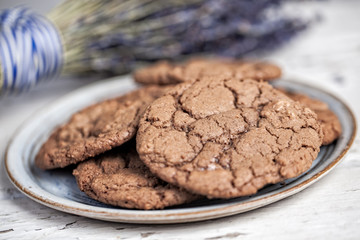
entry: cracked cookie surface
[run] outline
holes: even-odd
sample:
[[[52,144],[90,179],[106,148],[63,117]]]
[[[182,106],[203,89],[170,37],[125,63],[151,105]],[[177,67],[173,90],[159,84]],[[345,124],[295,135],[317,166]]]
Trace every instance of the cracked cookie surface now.
[[[50,169],[67,166],[84,160],[89,157],[92,157],[118,146],[132,138],[135,135],[140,117],[147,105],[157,98],[164,94],[170,87],[149,86],[129,93],[117,98],[112,99],[101,102],[88,107],[74,114],[67,123],[59,127],[52,133],[47,141],[42,146],[35,159],[35,164],[42,169]]]
[[[316,113],[321,124],[322,130],[324,134],[323,143],[321,144],[326,145],[330,144],[334,141],[341,135],[342,131],[341,123],[335,113],[330,110],[327,104],[319,100],[311,98],[308,96],[303,94],[286,91],[282,90],[286,95],[295,101],[297,101],[308,107]]]
[[[146,209],[162,209],[166,207],[187,203],[200,197],[162,181],[149,171],[149,170],[139,158],[135,148],[135,143],[127,143],[121,146],[96,157],[80,163],[73,172],[80,190],[84,192],[90,197],[101,202],[108,204],[127,208]]]
[[[186,82],[190,82],[202,77],[222,75],[223,76],[239,79],[251,78],[257,80],[270,80],[278,78],[281,76],[281,69],[277,66],[273,64],[264,62],[254,62],[238,61],[226,59],[194,59],[182,64],[172,64],[166,61],[162,61],[149,67],[144,68],[139,70],[134,73],[134,80],[140,83],[151,84],[170,84]]]
[[[149,105],[140,121],[137,136],[137,150],[142,160],[157,176],[166,181],[184,188],[191,192],[207,196],[209,198],[228,198],[253,194],[266,185],[297,176],[309,169],[313,161],[317,157],[322,141],[322,130],[314,112],[289,98],[266,83],[248,79],[242,80],[227,77],[215,78],[208,77],[191,83],[183,83]]]

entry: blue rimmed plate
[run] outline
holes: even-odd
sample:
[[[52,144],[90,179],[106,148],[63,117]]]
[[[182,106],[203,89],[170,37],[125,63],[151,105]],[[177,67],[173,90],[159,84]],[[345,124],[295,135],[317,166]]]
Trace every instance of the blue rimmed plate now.
[[[110,221],[136,223],[175,223],[196,221],[217,218],[236,214],[264,206],[297,193],[314,183],[336,166],[344,156],[354,140],[356,129],[356,122],[353,114],[346,104],[336,97],[319,89],[301,83],[284,80],[279,80],[272,84],[296,92],[303,93],[327,103],[339,118],[344,132],[337,141],[330,145],[322,147],[320,153],[310,169],[302,175],[278,184],[268,186],[262,189],[255,195],[225,200],[200,200],[193,203],[165,209],[148,211],[124,209],[103,204],[91,199],[79,190],[70,168],[47,171],[42,171],[34,166],[34,158],[41,145],[47,138],[53,129],[58,125],[65,122],[71,114],[93,103],[112,97],[120,95],[137,87],[130,77],[118,77],[86,86],[65,96],[38,112],[19,129],[10,142],[6,154],[5,165],[10,181],[21,191],[33,200],[52,208],[62,211],[83,216]]]

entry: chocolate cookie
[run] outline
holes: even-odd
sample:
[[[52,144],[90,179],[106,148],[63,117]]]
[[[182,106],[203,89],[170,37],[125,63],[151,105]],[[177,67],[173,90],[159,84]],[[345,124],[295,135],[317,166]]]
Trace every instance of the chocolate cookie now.
[[[81,191],[85,192],[89,196],[94,199],[107,204],[128,208],[145,209],[161,209],[165,207],[187,203],[200,197],[189,193],[177,187],[171,185],[161,180],[151,173],[147,167],[142,163],[135,149],[135,144],[126,144],[114,149],[99,156],[94,159],[90,159],[80,163],[73,172],[79,187]]]
[[[66,124],[56,129],[42,146],[35,159],[35,162],[38,167],[44,169],[50,169],[67,166],[84,160],[89,157],[93,157],[99,154],[118,146],[132,138],[136,132],[140,116],[148,104],[161,95],[170,87],[149,86],[129,93],[120,97],[95,104],[79,112],[74,114]]]
[[[315,113],[309,109],[290,99],[267,83],[251,80],[242,80],[231,78],[212,78],[208,77],[191,83],[184,83],[177,86],[175,90],[169,92],[149,105],[140,121],[137,136],[137,149],[141,159],[158,177],[170,183],[184,188],[194,193],[205,195],[210,198],[227,198],[254,194],[263,186],[297,176],[309,169],[320,149],[323,134]]]
[[[324,135],[323,141],[322,145],[327,145],[331,143],[339,137],[342,132],[341,124],[338,118],[329,108],[327,104],[323,102],[309,97],[303,94],[296,93],[292,92],[289,92],[282,90],[287,96],[296,101],[298,101],[311,109],[316,113],[321,124]]]
[[[262,62],[247,62],[231,60],[217,59],[194,59],[182,64],[173,64],[163,61],[149,67],[138,70],[134,74],[135,81],[146,84],[170,84],[193,81],[201,77],[222,75],[223,76],[239,79],[251,78],[257,80],[270,80],[278,78],[281,76],[281,71],[279,67],[273,64]]]

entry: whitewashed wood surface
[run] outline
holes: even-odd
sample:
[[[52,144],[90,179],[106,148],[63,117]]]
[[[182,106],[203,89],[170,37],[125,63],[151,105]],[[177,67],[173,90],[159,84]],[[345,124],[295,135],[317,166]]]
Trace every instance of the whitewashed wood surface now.
[[[72,215],[53,210],[35,202],[20,193],[8,180],[3,165],[4,153],[7,143],[18,127],[32,114],[37,110],[68,92],[92,81],[62,78],[55,81],[45,84],[30,92],[18,97],[12,97],[0,100],[0,239],[150,239],[295,239],[360,239],[360,137],[356,138],[355,142],[348,155],[332,172],[315,184],[300,193],[274,204],[246,213],[220,219],[196,223],[165,225],[137,225],[105,222]],[[349,104],[358,119],[360,119],[360,1],[322,1],[307,3],[304,7],[310,11],[318,11],[323,19],[284,48],[265,58],[274,61],[283,67],[285,77],[294,77],[333,93]]]

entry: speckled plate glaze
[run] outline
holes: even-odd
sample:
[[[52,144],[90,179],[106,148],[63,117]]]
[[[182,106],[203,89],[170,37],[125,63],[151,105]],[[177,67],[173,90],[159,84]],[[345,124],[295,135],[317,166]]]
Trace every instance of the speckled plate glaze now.
[[[47,138],[52,130],[58,125],[65,122],[71,114],[95,102],[122,94],[136,88],[130,77],[119,77],[90,85],[67,95],[37,113],[19,129],[9,144],[6,155],[5,165],[10,181],[21,191],[33,200],[52,208],[62,211],[83,216],[109,221],[135,223],[148,223],[153,224],[190,222],[217,218],[241,213],[267,205],[297,193],[314,183],[336,166],[344,156],[354,140],[356,129],[356,124],[353,113],[343,102],[336,97],[323,91],[300,83],[284,80],[275,81],[274,85],[297,92],[304,93],[328,103],[331,108],[338,116],[342,125],[343,133],[339,139],[331,145],[322,147],[318,157],[314,162],[310,170],[300,176],[275,185],[270,185],[262,189],[256,195],[225,200],[214,199],[197,201],[193,203],[165,209],[147,211],[118,208],[103,204],[89,198],[77,188],[75,178],[71,175],[72,168],[67,168],[59,170],[43,171],[34,166],[34,158],[41,145]]]

